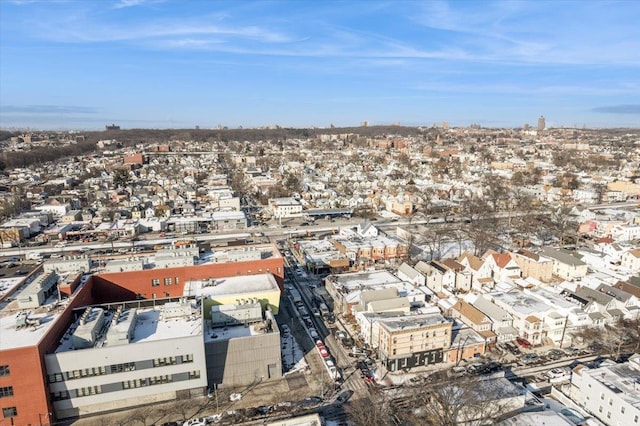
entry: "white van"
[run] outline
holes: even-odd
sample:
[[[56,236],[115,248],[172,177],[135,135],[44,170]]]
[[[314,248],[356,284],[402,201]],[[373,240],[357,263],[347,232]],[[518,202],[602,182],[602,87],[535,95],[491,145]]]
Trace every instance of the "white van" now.
[[[43,257],[41,253],[39,252],[27,252],[25,256],[26,259],[29,260],[42,260]]]

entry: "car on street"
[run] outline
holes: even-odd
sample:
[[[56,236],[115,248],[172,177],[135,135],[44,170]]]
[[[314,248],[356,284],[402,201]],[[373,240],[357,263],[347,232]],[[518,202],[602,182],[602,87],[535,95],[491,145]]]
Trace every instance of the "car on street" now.
[[[516,340],[517,343],[524,348],[527,349],[531,348],[531,343],[525,339],[520,337],[519,336]]]
[[[533,364],[539,362],[540,358],[536,353],[528,353],[530,354],[525,354],[521,359],[522,362],[526,364]]]
[[[552,350],[548,351],[546,355],[547,357],[548,358],[552,360],[557,360],[565,356],[565,352],[561,350],[557,349],[550,349]]]
[[[514,355],[520,355],[521,352],[517,346],[510,342],[506,342],[508,343],[505,343],[506,348]]]
[[[546,376],[550,379],[555,379],[567,377],[570,375],[570,371],[566,368],[554,368],[548,371],[547,370]]]

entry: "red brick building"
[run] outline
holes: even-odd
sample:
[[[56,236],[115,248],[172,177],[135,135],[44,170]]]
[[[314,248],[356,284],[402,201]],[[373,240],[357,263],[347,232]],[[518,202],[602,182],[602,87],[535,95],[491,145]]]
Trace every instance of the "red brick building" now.
[[[30,312],[41,321],[35,326],[16,327],[16,317],[19,310],[15,300],[0,310],[0,426],[49,426],[55,421],[44,363],[44,355],[55,351],[69,326],[73,323],[74,309],[92,304],[131,300],[138,298],[146,299],[183,296],[185,283],[189,280],[272,273],[282,290],[284,278],[284,268],[283,259],[275,246],[271,246],[269,256],[253,260],[213,263],[194,266],[149,269],[140,271],[100,274],[92,276],[84,285],[78,285],[77,280],[62,286],[60,292],[74,291],[67,304],[56,307],[42,306]]]

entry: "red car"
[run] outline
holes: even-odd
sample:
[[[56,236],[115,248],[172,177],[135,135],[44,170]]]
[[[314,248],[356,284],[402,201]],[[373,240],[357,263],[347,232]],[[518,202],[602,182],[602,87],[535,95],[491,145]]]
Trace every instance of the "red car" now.
[[[527,349],[531,348],[532,344],[525,339],[520,337],[519,336],[516,340],[517,343],[521,346]]]

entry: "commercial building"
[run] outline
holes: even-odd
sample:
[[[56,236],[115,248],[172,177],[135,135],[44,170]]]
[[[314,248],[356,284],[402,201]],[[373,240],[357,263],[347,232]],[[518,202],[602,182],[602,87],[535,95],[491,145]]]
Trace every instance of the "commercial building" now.
[[[298,217],[302,216],[303,208],[302,204],[298,200],[288,197],[290,198],[281,198],[269,199],[269,208],[274,218],[287,218]]]
[[[108,309],[89,306],[73,314],[77,317],[64,334],[53,354],[44,356],[50,398],[57,418],[73,417],[170,400],[202,396],[207,386],[201,311],[195,300],[183,299],[179,302],[170,302],[161,306],[141,307],[135,302],[112,305]]]
[[[603,366],[592,369],[582,366],[574,368],[571,381],[570,396],[579,406],[602,422],[607,425],[636,425],[640,423],[640,391],[638,387],[640,380],[640,355],[635,355],[626,363]]]
[[[208,385],[208,378],[221,377],[222,385],[254,382],[254,376],[264,380],[281,377],[279,333],[272,314],[279,309],[279,294],[283,279],[283,259],[274,245],[262,245],[228,249],[224,256],[200,259],[198,265],[160,268],[98,274],[81,281],[79,273],[69,273],[61,285],[51,278],[58,276],[56,272],[41,273],[40,268],[11,288],[0,303],[0,417],[6,424],[47,426],[60,419],[119,409],[136,405],[203,395]],[[221,305],[244,305],[259,302],[260,310],[267,309],[261,319],[249,318],[241,325],[227,325],[228,330],[250,328],[250,333],[216,341],[216,328],[211,325],[211,307]],[[261,368],[250,375],[225,374],[245,368],[250,359],[259,359]],[[196,282],[212,282],[218,284],[209,290],[195,291]],[[224,365],[225,375],[215,371],[220,365]],[[261,348],[261,357],[255,358],[255,348]],[[227,345],[226,353],[217,349]]]
[[[376,322],[379,328],[378,337],[379,356],[383,366],[390,371],[394,371],[444,362],[445,351],[451,346],[452,323],[439,314],[430,314],[426,315],[409,315],[390,318],[381,318]]]

